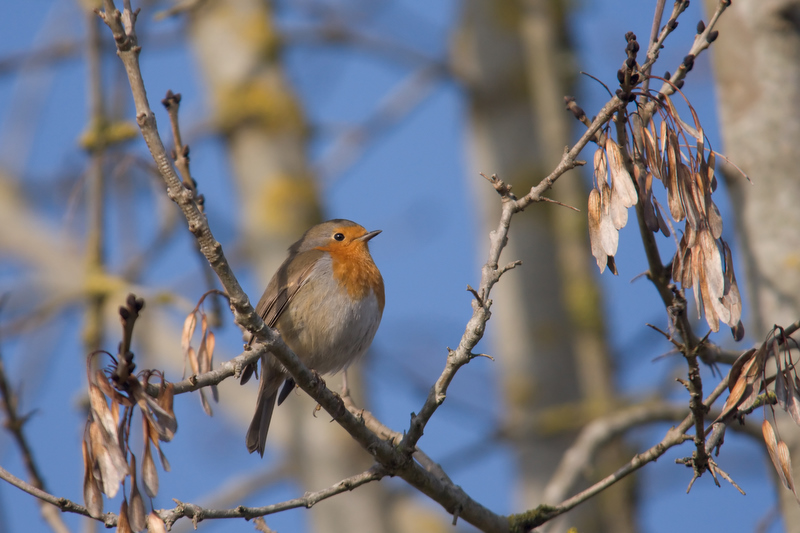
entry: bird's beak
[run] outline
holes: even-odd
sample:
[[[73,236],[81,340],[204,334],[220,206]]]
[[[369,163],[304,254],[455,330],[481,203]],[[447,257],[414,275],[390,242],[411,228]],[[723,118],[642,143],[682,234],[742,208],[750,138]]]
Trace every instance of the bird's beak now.
[[[362,236],[356,239],[357,240],[363,242],[367,242],[382,232],[382,230],[375,230],[370,232],[369,232]]]

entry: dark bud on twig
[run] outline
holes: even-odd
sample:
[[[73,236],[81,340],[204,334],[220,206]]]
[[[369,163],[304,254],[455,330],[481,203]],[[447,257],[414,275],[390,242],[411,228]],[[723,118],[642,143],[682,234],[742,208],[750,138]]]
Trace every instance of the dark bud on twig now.
[[[188,158],[190,152],[189,145],[184,145],[182,152],[182,156],[185,158]]]
[[[692,54],[688,54],[690,55],[685,56],[682,64],[686,71],[687,72],[691,71],[693,67],[695,56]]]
[[[675,85],[678,89],[680,89],[682,88],[684,84],[684,80],[681,79],[676,82]]]
[[[126,307],[124,307],[120,306],[119,311],[119,313],[123,321],[127,321],[130,317],[130,313]]]
[[[678,22],[677,20],[673,20],[669,22],[668,25],[670,31],[674,31],[678,26]]]
[[[697,24],[697,29],[696,27],[697,33],[698,35],[703,33],[705,30],[705,24],[701,19]]]
[[[634,55],[634,56],[638,53],[639,49],[639,45],[637,41],[633,40],[631,40],[626,47],[626,51],[629,53]]]
[[[626,42],[635,41],[636,39],[636,34],[630,31],[625,34],[625,35]]]
[[[625,94],[621,89],[617,89],[615,93],[618,98],[623,101],[626,101],[627,99]]]
[[[670,80],[671,78],[671,73],[668,71],[666,71],[663,76],[665,80]]]
[[[706,38],[707,42],[710,43],[714,42],[717,38],[719,34],[719,31],[715,30],[709,33]]]
[[[617,71],[617,76],[619,83],[623,83],[624,81],[625,76],[624,75],[624,71],[621,69]]]
[[[633,73],[630,78],[631,85],[632,84],[637,84],[639,81],[640,77],[638,73]]]
[[[127,296],[126,303],[127,307],[133,309],[138,312],[144,307],[144,301],[142,298],[138,298],[132,293]]]
[[[163,106],[168,109],[171,105],[175,104],[179,104],[181,100],[181,93],[176,94],[169,90],[168,90],[164,99],[160,100]]]
[[[576,104],[574,97],[569,96],[565,96],[564,99],[567,109],[572,112],[575,118],[581,121],[585,120],[585,112],[580,106]]]
[[[626,67],[629,69],[631,69],[635,66],[636,62],[635,57],[628,57],[626,60]]]

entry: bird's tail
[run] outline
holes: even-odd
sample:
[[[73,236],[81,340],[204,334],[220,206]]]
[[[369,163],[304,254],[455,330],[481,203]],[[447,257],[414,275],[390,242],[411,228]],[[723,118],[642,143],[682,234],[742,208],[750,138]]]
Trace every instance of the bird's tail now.
[[[246,444],[250,453],[257,451],[263,457],[264,450],[269,427],[274,409],[279,388],[284,378],[282,374],[274,369],[268,364],[262,364],[262,373],[260,381],[256,410],[248,430],[246,437]]]

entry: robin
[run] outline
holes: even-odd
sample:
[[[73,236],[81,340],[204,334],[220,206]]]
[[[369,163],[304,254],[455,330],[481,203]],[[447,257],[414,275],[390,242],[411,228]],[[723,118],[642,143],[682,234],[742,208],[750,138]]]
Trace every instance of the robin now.
[[[365,228],[349,220],[335,219],[314,226],[289,248],[289,255],[272,278],[256,307],[256,311],[268,326],[276,328],[285,342],[307,366],[322,374],[339,372],[362,356],[370,345],[381,321],[385,300],[383,279],[369,252],[368,242],[382,231],[367,232]],[[294,388],[294,382],[283,367],[272,354],[268,353],[261,359],[262,367],[256,410],[246,436],[246,444],[250,453],[257,451],[263,457],[266,439],[276,400],[279,406]],[[243,371],[241,382],[245,383],[255,371],[255,363]],[[278,391],[285,381],[279,398]]]

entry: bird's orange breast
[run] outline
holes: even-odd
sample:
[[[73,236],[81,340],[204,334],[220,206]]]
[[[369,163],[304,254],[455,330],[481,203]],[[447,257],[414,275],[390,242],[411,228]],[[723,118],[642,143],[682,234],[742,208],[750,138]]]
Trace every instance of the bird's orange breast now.
[[[331,266],[334,279],[340,284],[345,287],[350,297],[356,300],[361,300],[369,295],[371,291],[375,294],[382,312],[385,302],[385,294],[383,280],[379,270],[375,264],[365,245],[353,245],[355,246],[340,247],[324,250],[330,253],[332,262]]]

